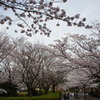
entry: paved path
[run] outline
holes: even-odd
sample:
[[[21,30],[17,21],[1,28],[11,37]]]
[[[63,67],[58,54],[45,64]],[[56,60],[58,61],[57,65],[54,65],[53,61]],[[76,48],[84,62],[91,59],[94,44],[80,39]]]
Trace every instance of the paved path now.
[[[83,95],[79,95],[79,99],[75,99],[74,96],[71,96],[70,99],[65,99],[68,100],[84,100],[84,99]],[[100,98],[93,97],[89,95],[87,95],[86,98],[86,100],[100,100]],[[65,100],[63,98],[62,96],[62,100]]]
[[[100,100],[100,98],[96,98],[88,95],[86,98],[86,100]],[[75,99],[74,97],[70,97],[70,100],[84,100],[84,97],[79,97],[79,99]]]

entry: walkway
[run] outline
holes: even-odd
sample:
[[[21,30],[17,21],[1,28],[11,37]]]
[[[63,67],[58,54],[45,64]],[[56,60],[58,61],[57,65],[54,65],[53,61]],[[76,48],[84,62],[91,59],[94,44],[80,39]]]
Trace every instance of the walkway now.
[[[100,98],[93,97],[89,95],[87,95],[86,98],[86,100],[100,100]],[[80,93],[79,98],[80,99],[75,99],[74,96],[71,96],[69,100],[84,100],[83,94],[82,96]],[[65,100],[63,98],[62,96],[62,100]],[[68,100],[67,98],[66,100]]]

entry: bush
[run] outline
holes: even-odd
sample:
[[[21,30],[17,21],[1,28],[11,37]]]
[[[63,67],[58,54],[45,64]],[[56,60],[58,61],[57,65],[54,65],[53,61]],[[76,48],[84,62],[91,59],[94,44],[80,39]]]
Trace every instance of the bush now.
[[[7,91],[5,89],[1,89],[0,87],[0,96],[6,96],[7,95]]]
[[[90,94],[91,96],[100,98],[100,92],[96,93],[98,92],[89,92],[89,96]]]
[[[7,96],[17,96],[17,85],[12,84],[14,83],[8,82],[4,82],[6,83],[1,83],[0,86],[0,88],[2,88],[6,90],[7,92]]]
[[[17,92],[17,95],[20,96],[27,96],[27,92]]]

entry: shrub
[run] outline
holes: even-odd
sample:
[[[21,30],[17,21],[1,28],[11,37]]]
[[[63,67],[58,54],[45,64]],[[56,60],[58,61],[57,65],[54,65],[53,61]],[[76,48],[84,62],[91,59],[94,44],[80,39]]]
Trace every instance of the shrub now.
[[[7,95],[7,91],[5,89],[1,89],[0,87],[0,96],[6,96]]]
[[[17,85],[12,84],[14,83],[8,82],[4,82],[6,83],[1,83],[0,86],[0,88],[2,88],[6,90],[7,92],[7,96],[17,96]]]
[[[38,96],[28,97],[24,96],[26,97],[0,97],[0,100],[60,100],[60,93],[58,92],[54,93],[50,93],[47,95]]]
[[[27,96],[27,92],[17,92],[17,95],[20,96]]]
[[[92,95],[94,97],[99,97],[100,99],[100,92],[96,93],[98,92],[89,92],[89,95]]]

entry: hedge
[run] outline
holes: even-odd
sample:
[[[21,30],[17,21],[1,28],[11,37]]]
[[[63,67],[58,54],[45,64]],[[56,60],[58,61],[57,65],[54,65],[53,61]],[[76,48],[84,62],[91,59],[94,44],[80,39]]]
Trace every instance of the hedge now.
[[[61,97],[60,92],[55,92],[57,93],[50,93],[47,95],[38,96],[28,97],[0,97],[0,100],[60,100],[60,95]]]

